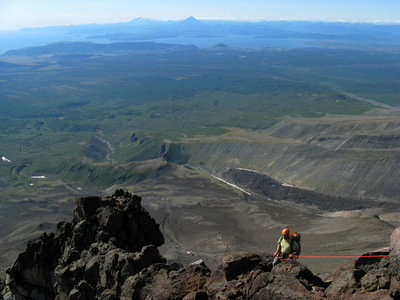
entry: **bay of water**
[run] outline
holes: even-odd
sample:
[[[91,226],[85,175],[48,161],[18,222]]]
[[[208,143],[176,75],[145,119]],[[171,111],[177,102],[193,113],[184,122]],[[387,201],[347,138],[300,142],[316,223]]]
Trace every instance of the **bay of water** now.
[[[163,38],[154,39],[145,41],[152,41],[160,43],[167,43],[187,45],[194,45],[202,48],[206,48],[214,46],[218,44],[224,44],[231,47],[250,48],[278,47],[287,48],[296,48],[311,47],[306,43],[310,41],[306,39],[284,38],[258,38],[251,36],[222,36],[220,37],[185,37]],[[41,33],[21,31],[11,31],[9,32],[0,32],[0,54],[4,54],[7,50],[19,49],[27,47],[43,46],[49,44],[64,41],[70,42],[83,41],[97,43],[105,43],[120,42],[118,41],[112,41],[102,38],[90,38],[86,35],[76,35],[51,32],[47,33]],[[136,41],[130,40],[131,43]]]
[[[37,33],[18,31],[11,31],[7,32],[0,32],[0,55],[9,50],[20,49],[28,47],[44,46],[45,45],[58,42],[70,42],[83,41],[94,42],[109,43],[109,41],[105,39],[88,40],[87,36],[66,34],[50,32],[51,33]]]
[[[167,43],[178,44],[193,45],[197,46],[201,48],[207,48],[215,46],[219,44],[223,44],[230,47],[247,48],[260,48],[271,47],[278,48],[276,47],[289,48],[299,48],[312,47],[306,43],[312,40],[293,38],[259,38],[251,36],[237,35],[232,36],[210,37],[177,37],[171,38],[153,39],[152,41],[160,43]]]

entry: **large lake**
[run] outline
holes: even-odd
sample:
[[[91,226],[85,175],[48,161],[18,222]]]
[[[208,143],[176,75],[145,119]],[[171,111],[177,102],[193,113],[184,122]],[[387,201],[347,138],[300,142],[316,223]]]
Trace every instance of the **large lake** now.
[[[167,43],[189,45],[195,45],[201,48],[211,47],[221,43],[231,47],[250,48],[276,47],[289,48],[295,48],[312,47],[306,44],[311,41],[306,39],[286,38],[259,38],[251,36],[237,36],[203,37],[186,37],[164,38],[154,39],[145,41],[152,41],[160,43]],[[85,35],[59,34],[53,32],[45,33],[38,33],[22,31],[15,31],[11,32],[0,32],[0,55],[9,50],[35,46],[41,46],[52,43],[63,41],[68,41],[72,42],[77,41],[87,41],[97,43],[103,43],[120,42],[99,38],[89,38]]]

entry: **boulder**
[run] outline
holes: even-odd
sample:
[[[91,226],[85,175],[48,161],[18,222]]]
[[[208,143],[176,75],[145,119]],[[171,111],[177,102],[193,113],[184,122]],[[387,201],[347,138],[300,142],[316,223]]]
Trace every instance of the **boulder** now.
[[[270,271],[272,268],[272,256],[260,253],[249,253],[245,252],[243,253],[231,254],[224,258],[222,263],[217,266],[211,277],[210,282],[211,284],[215,283],[226,282],[231,280],[236,279],[247,274],[251,271],[258,269],[265,271]]]
[[[123,227],[124,213],[120,208],[110,207],[112,206],[107,206],[105,207],[101,207],[98,212],[97,217],[99,221],[99,224],[102,229],[107,232],[114,233],[122,229]]]
[[[391,239],[389,250],[390,250],[390,256],[389,254],[390,259],[390,263],[392,272],[398,281],[400,281],[400,271],[399,273],[400,267],[400,227],[397,227],[392,234]]]
[[[384,296],[390,297],[389,296],[393,289],[392,279],[394,279],[390,264],[389,258],[384,256],[389,255],[388,251],[378,251],[374,252],[368,252],[356,260],[344,264],[329,277],[332,281],[326,291],[330,295],[341,295],[345,297],[353,294],[369,292],[374,298],[380,298]]]
[[[211,299],[308,299],[312,294],[311,283],[307,282],[307,278],[314,279],[312,273],[298,262],[292,260],[284,262],[272,268],[272,256],[258,253],[242,253],[229,256],[225,258],[222,264],[218,266],[211,276],[207,286],[208,293]],[[314,281],[323,283],[321,279]]]
[[[94,219],[96,215],[96,211],[100,206],[100,197],[93,196],[89,196],[87,197],[79,197],[75,198],[76,209],[75,209],[73,214],[75,219],[75,220],[79,221],[84,220],[90,220]]]
[[[154,264],[126,280],[124,286],[122,287],[121,298],[126,299],[181,299],[188,297],[187,299],[201,299],[206,295],[205,286],[211,272],[204,264],[193,264],[179,269],[175,269],[171,266],[164,264]]]
[[[389,289],[390,287],[390,269],[381,268],[379,269],[373,269],[363,276],[361,280],[362,287],[367,291],[372,292],[376,291],[380,289]]]
[[[390,262],[390,268],[392,276],[391,281],[391,294],[394,299],[400,299],[400,243],[400,227],[397,227],[392,234],[391,239],[389,250],[390,250],[390,256],[389,254]]]

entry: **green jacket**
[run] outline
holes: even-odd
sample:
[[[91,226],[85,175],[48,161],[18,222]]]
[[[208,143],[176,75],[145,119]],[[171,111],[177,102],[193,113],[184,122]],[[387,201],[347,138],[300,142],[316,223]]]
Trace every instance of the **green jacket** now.
[[[285,257],[289,256],[291,254],[300,248],[299,247],[299,246],[292,236],[289,236],[289,237],[288,241],[281,237],[278,242],[281,246],[280,253],[281,254]]]

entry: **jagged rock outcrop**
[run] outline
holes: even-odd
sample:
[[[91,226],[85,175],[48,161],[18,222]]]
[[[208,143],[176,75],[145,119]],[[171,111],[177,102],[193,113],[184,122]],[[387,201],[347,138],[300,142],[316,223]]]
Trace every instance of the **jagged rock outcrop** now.
[[[75,199],[76,205],[73,222],[62,222],[58,224],[56,233],[49,234],[44,233],[39,240],[29,244],[25,252],[21,253],[13,266],[7,270],[8,276],[7,284],[16,299],[53,299],[57,297],[61,299],[94,299],[102,296],[104,292],[109,299],[117,297],[124,282],[127,278],[156,263],[166,263],[165,259],[161,257],[156,247],[164,244],[164,239],[159,227],[147,212],[141,205],[141,198],[118,189],[113,196],[97,197],[79,197]]]
[[[298,261],[292,260],[286,261],[273,267],[271,255],[263,253],[239,253],[228,255],[212,272],[202,260],[187,266],[176,264],[169,264],[159,253],[157,249],[164,241],[158,225],[141,206],[141,198],[118,189],[114,195],[102,197],[77,197],[73,222],[60,222],[56,233],[44,234],[36,241],[28,245],[26,251],[20,254],[14,265],[8,271],[7,283],[9,291],[3,298],[8,299],[182,299],[186,300],[207,299],[400,299],[399,281],[400,277],[400,227],[393,233],[390,248],[390,257],[387,251],[368,253],[358,259],[342,265],[337,271],[323,279],[315,275],[305,266]]]

